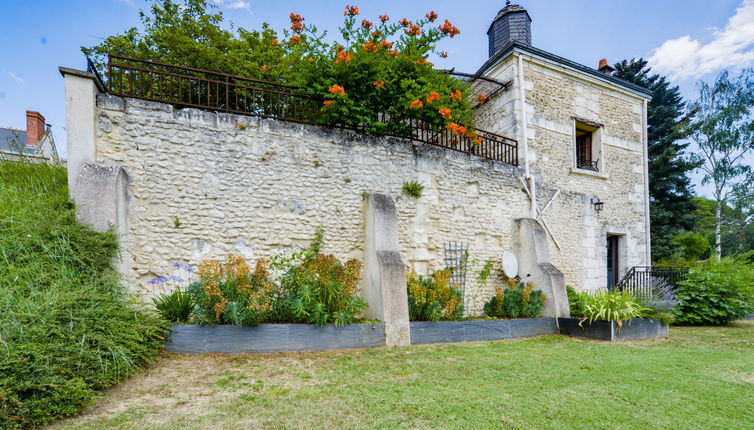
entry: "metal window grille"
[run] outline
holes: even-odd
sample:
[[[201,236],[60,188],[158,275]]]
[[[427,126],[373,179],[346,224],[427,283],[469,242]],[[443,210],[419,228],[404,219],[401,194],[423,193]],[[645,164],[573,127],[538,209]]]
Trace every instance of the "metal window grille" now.
[[[452,241],[444,243],[444,260],[447,268],[452,269],[451,279],[451,283],[458,285],[463,293],[465,289],[466,277],[469,253],[468,252],[468,242],[463,242]]]

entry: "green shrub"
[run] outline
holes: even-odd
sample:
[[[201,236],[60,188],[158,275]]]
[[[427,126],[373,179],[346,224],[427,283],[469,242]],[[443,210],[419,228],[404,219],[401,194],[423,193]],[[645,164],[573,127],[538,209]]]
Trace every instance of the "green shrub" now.
[[[616,291],[609,291],[602,289],[594,291],[577,293],[577,301],[575,305],[581,319],[580,325],[587,320],[591,323],[596,320],[616,321],[618,330],[620,330],[623,322],[630,319],[642,317],[646,310],[632,294],[626,292]]]
[[[153,303],[162,318],[169,322],[178,323],[185,323],[189,322],[192,310],[194,306],[193,300],[190,294],[186,291],[177,288],[176,290],[168,294],[162,293],[153,298]]]
[[[535,318],[540,317],[546,300],[546,297],[541,290],[535,290],[532,282],[526,283],[522,281],[517,283],[513,279],[509,279],[507,288],[500,287],[496,288],[496,294],[484,306],[485,314],[490,317],[497,318]]]
[[[135,306],[121,287],[111,262],[117,251],[117,242],[114,233],[99,233],[77,223],[74,206],[67,197],[67,178],[65,169],[51,165],[0,161],[0,429],[37,426],[61,417],[75,414],[97,395],[96,391],[110,386],[133,374],[139,365],[152,359],[161,345],[163,326],[159,319]]]
[[[411,272],[407,273],[407,287],[409,315],[411,321],[424,321],[457,320],[463,318],[463,297],[461,291],[450,283],[452,270],[445,269],[436,272],[429,277],[424,277]]]
[[[731,258],[724,258],[719,261],[711,261],[690,269],[686,278],[677,285],[676,296],[680,303],[674,312],[677,323],[695,325],[725,325],[744,316],[748,313],[754,311],[754,265]]]
[[[566,286],[567,296],[568,297],[570,313],[571,317],[578,317],[583,315],[583,311],[580,307],[581,302],[579,298],[579,294],[576,291],[572,286]]]
[[[273,257],[272,267],[281,274],[275,281],[271,276],[266,259],[259,259],[253,273],[241,256],[230,255],[225,262],[214,260],[205,260],[200,264],[198,273],[201,280],[190,285],[189,292],[195,303],[192,320],[199,324],[219,324],[252,325],[263,323],[308,323],[322,326],[327,324],[344,325],[353,323],[367,308],[366,302],[356,295],[361,275],[361,263],[354,259],[343,264],[332,255],[326,255],[319,252],[323,241],[323,232],[319,230],[309,248],[288,257],[279,256]]]

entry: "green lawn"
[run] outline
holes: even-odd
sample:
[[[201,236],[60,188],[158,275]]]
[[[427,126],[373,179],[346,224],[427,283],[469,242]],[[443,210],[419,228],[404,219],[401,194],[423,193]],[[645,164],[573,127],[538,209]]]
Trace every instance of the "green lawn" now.
[[[490,428],[551,429],[754,429],[754,320],[720,328],[672,327],[670,339],[614,344],[553,336],[519,340],[350,351],[257,355],[166,355],[153,366],[110,391],[80,417],[56,424],[55,428],[72,429],[120,428],[124,429],[291,428],[297,429],[376,428],[438,428],[483,429]]]

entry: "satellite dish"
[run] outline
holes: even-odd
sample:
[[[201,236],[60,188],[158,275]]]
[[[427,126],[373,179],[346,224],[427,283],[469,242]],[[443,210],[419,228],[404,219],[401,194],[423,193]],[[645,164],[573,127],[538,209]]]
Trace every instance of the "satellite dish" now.
[[[509,278],[515,278],[518,274],[519,267],[518,266],[518,261],[516,256],[513,252],[509,251],[504,251],[502,259],[502,266],[504,274]]]

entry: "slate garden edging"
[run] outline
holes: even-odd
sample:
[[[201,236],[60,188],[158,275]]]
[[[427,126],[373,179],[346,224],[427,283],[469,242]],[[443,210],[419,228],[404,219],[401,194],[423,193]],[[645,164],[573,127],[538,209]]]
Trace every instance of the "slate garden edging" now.
[[[558,334],[555,318],[538,318],[534,319],[486,320],[452,321],[422,322],[410,322],[411,338],[411,344],[417,344],[447,343],[475,341],[490,341],[553,334]]]
[[[165,349],[172,352],[183,353],[266,353],[380,347],[385,345],[385,323],[364,323],[338,327],[331,325],[321,327],[305,324],[264,324],[256,326],[216,325],[169,325],[171,331],[165,343]]]
[[[597,320],[591,323],[584,321],[580,327],[579,323],[581,318],[558,318],[558,322],[560,329],[560,334],[570,336],[612,341],[617,341],[633,339],[646,339],[664,337],[668,336],[668,326],[663,324],[659,319],[633,319],[623,322],[621,329],[618,330],[616,321],[609,321]]]

